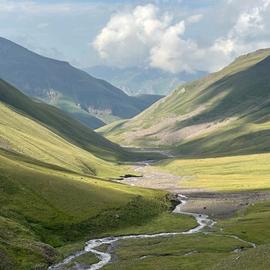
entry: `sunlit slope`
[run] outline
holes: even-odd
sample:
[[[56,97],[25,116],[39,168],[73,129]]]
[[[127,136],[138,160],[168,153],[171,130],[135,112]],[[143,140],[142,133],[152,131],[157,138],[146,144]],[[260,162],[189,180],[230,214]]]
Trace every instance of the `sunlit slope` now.
[[[155,147],[154,146],[172,147],[175,153],[190,155],[209,155],[238,154],[265,152],[270,150],[270,106],[270,78],[269,74],[270,66],[270,49],[258,51],[238,58],[230,65],[219,72],[210,75],[202,79],[181,86],[170,95],[155,104],[138,116],[128,121],[113,124],[100,129],[99,131],[112,140],[127,145]]]
[[[114,160],[127,158],[132,155],[117,145],[109,141],[83,125],[55,107],[47,105],[48,104],[33,101],[22,93],[4,81],[0,80],[0,101],[11,106],[19,112],[27,116],[32,118],[67,140],[72,143],[82,148],[103,159]],[[23,126],[22,122],[18,127]]]
[[[79,241],[84,241],[99,235],[108,234],[112,231],[124,229],[132,225],[141,225],[169,209],[164,192],[140,189],[112,182],[105,179],[115,178],[127,173],[127,167],[101,159],[101,157],[118,160],[118,149],[120,154],[125,153],[120,147],[108,141],[92,131],[84,127],[58,110],[45,104],[32,101],[15,89],[1,82],[0,121],[0,269],[20,270],[39,269],[47,269],[48,265],[60,259],[61,255],[55,249]],[[82,148],[78,146],[82,137]],[[90,145],[83,145],[86,141]]]
[[[267,154],[259,154],[235,156],[226,157],[204,158],[197,159],[195,158],[170,160],[158,163],[157,166],[162,169],[182,177],[182,181],[181,183],[182,187],[220,191],[238,191],[261,190],[270,190],[270,162],[269,164],[270,154],[266,153]]]
[[[166,210],[166,204],[160,200],[164,193],[136,188],[111,182],[80,174],[73,173],[67,170],[49,164],[45,164],[26,157],[0,149],[0,269],[22,270],[35,269],[47,269],[48,265],[61,256],[54,248],[62,246],[74,241],[82,241],[113,230],[124,228],[136,224],[142,224]]]
[[[0,103],[0,147],[8,150],[13,151],[32,158],[38,160],[51,164],[57,165],[64,168],[71,170],[88,174],[103,176],[115,176],[120,174],[122,170],[112,164],[102,160],[93,155],[89,152],[78,147],[70,143],[44,126],[16,112],[2,103]]]

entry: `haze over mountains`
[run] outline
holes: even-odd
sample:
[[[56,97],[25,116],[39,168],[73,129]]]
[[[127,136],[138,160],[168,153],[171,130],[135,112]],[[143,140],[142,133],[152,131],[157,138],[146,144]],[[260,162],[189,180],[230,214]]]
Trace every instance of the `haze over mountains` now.
[[[13,85],[28,95],[42,100],[48,103],[56,106],[70,113],[76,118],[85,124],[93,128],[99,127],[116,119],[129,118],[137,114],[154,102],[158,100],[161,96],[151,95],[142,97],[131,97],[124,93],[124,92],[103,80],[97,79],[65,62],[56,60],[41,56],[26,49],[4,38],[0,38],[0,77]]]
[[[148,94],[168,95],[176,86],[185,82],[194,80],[202,77],[208,73],[204,72],[198,72],[189,73],[183,72],[174,74],[157,69],[151,68],[129,67],[125,68],[121,68],[105,66],[93,66],[85,69],[88,73],[94,76],[105,80],[111,83],[124,91],[129,95]]]
[[[163,147],[171,149],[175,154],[186,155],[206,155],[245,154],[265,152],[270,151],[270,125],[269,121],[270,83],[270,48],[239,57],[232,64],[220,71],[199,80],[179,86],[173,93],[158,102],[139,115],[130,120],[117,122],[100,129],[101,133],[116,142],[126,145],[149,147]]]

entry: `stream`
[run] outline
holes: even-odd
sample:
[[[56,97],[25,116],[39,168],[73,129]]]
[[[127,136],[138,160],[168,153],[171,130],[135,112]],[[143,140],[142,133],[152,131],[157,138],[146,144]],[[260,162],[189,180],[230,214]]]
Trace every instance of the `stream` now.
[[[120,240],[133,239],[140,239],[162,237],[168,237],[178,235],[193,234],[201,232],[205,227],[211,228],[216,222],[212,220],[206,215],[186,212],[182,211],[182,206],[186,204],[188,199],[185,195],[179,194],[177,196],[179,203],[172,212],[178,214],[182,214],[192,216],[195,218],[198,224],[195,228],[182,232],[167,232],[155,234],[128,235],[126,236],[114,236],[96,239],[90,240],[86,242],[84,249],[68,257],[61,262],[48,268],[48,270],[62,270],[65,266],[73,261],[77,258],[87,253],[91,253],[95,255],[100,261],[87,267],[83,267],[79,265],[76,265],[76,269],[81,270],[96,270],[101,269],[110,262],[112,258],[112,254],[108,251],[104,252],[99,251],[98,248],[103,245],[111,245],[116,242]]]

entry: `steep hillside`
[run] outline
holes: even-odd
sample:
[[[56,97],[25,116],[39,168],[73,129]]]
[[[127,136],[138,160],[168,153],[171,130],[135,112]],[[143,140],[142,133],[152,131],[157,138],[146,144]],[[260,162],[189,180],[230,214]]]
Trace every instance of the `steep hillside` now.
[[[126,92],[127,94],[137,96],[135,95],[142,94],[166,95],[169,93],[178,85],[185,82],[194,80],[205,75],[205,72],[195,72],[190,74],[183,72],[179,74],[174,74],[157,69],[151,68],[144,69],[139,67],[121,68],[105,66],[93,66],[85,69],[88,73],[94,76],[105,80],[111,83]]]
[[[98,158],[89,152],[82,149],[70,143],[44,126],[25,116],[18,113],[2,103],[0,103],[0,111],[1,115],[0,124],[1,127],[0,132],[0,148],[15,152],[17,153],[45,163],[52,164],[70,170],[93,175],[104,176],[115,176],[119,175],[118,169],[117,167]]]
[[[64,139],[82,148],[103,159],[112,160],[116,161],[120,159],[129,158],[133,158],[133,155],[115,144],[109,141],[93,131],[67,115],[67,114],[54,107],[41,102],[35,101],[32,100],[16,89],[0,79],[0,101],[4,102],[7,105],[11,106],[20,113],[27,116],[23,118],[29,122],[28,116],[29,117],[39,122]],[[6,115],[3,115],[1,121],[6,121],[9,125],[14,118],[10,117],[10,122]],[[18,121],[18,128],[23,128],[27,129],[23,122]],[[22,116],[18,114],[15,118]]]
[[[11,270],[47,269],[48,265],[52,263],[73,251],[74,242],[83,241],[98,235],[103,235],[112,231],[124,229],[135,224],[139,225],[149,222],[154,218],[167,211],[169,205],[165,199],[165,192],[141,189],[112,182],[107,180],[128,173],[129,168],[118,164],[105,161],[99,157],[118,160],[119,156],[129,154],[118,146],[108,141],[55,108],[46,104],[33,101],[5,82],[0,80],[0,229],[0,269]]]
[[[120,90],[107,82],[103,80],[97,79],[65,62],[59,61],[41,56],[26,49],[4,38],[0,38],[0,77],[20,89],[27,95],[41,99],[70,113],[79,120],[93,128],[102,126],[106,122],[121,118],[129,118],[136,115],[159,98],[155,98],[149,103],[145,103],[135,97],[130,97]]]
[[[144,224],[167,209],[166,203],[162,202],[163,192],[158,192],[131,187],[107,181],[83,174],[77,174],[63,168],[37,161],[18,154],[0,149],[0,269],[11,270],[47,269],[48,265],[64,257],[61,257],[73,251],[72,243],[89,239],[116,229],[122,229],[135,224]]]
[[[101,129],[100,132],[112,139],[126,145],[153,147],[160,146],[172,149],[175,153],[183,155],[212,155],[235,154],[266,152],[270,150],[270,79],[269,73],[270,67],[270,50],[266,49],[242,56],[235,60],[232,64],[220,71],[204,78],[178,87],[172,94],[161,100],[139,115],[129,121],[117,122]]]

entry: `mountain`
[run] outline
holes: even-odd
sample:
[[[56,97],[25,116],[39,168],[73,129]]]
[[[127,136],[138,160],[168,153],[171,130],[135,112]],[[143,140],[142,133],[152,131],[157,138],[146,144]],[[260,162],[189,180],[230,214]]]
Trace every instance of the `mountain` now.
[[[135,224],[141,224],[167,210],[167,205],[164,201],[165,192],[149,190],[127,186],[108,180],[128,173],[129,167],[118,164],[118,158],[127,154],[125,150],[103,138],[56,108],[41,102],[32,100],[4,81],[0,81],[0,232],[0,269],[11,270],[46,269],[53,263],[74,251],[74,247],[78,247],[78,243],[103,234],[109,234],[112,230],[125,228]],[[108,159],[115,161],[110,163]]]
[[[104,138],[85,126],[81,124],[65,113],[56,108],[55,107],[39,101],[34,101],[4,81],[0,80],[0,101],[13,108],[17,111],[38,122],[45,126],[58,135],[81,148],[82,148],[103,159],[112,160],[116,160],[128,158],[131,154],[122,148]]]
[[[179,86],[172,94],[156,103],[139,115],[130,120],[117,122],[100,129],[101,133],[114,140],[126,145],[149,147],[162,147],[171,149],[177,155],[211,156],[268,152],[270,148],[270,49],[264,49],[237,58],[232,64],[220,71],[196,81]]]
[[[62,109],[71,114],[83,123],[93,128],[99,127],[116,119],[127,118],[134,116],[160,98],[159,96],[150,97],[146,102],[135,97],[131,97],[109,83],[103,80],[95,78],[85,72],[78,69],[65,62],[56,60],[41,56],[26,49],[4,38],[0,38],[0,78],[10,83],[31,97],[37,98]]]
[[[178,85],[185,82],[194,80],[205,75],[205,72],[200,72],[190,73],[182,72],[178,74],[174,74],[157,69],[151,68],[144,69],[144,68],[135,67],[121,68],[105,66],[94,66],[85,69],[85,71],[94,76],[98,78],[103,79],[111,83],[124,91],[129,95],[150,94],[167,95]]]

